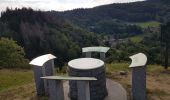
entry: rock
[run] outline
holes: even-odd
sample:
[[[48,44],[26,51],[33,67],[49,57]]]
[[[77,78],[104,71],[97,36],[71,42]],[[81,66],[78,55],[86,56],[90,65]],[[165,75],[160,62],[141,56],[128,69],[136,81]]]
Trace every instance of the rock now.
[[[122,75],[127,75],[129,73],[126,71],[120,71],[119,74]]]

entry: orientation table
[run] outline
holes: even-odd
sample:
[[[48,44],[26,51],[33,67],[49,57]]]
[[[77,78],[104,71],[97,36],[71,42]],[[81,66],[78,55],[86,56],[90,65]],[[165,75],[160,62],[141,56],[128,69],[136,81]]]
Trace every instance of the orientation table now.
[[[81,77],[93,77],[97,78],[97,81],[91,81],[89,82],[90,90],[90,100],[102,100],[108,95],[106,85],[106,79],[104,63],[102,60],[93,58],[77,58],[79,59],[75,59],[68,62],[69,70],[69,74],[70,76]],[[69,80],[70,90],[70,95],[71,99],[76,100],[77,98],[77,85],[76,81],[71,80],[70,82]]]

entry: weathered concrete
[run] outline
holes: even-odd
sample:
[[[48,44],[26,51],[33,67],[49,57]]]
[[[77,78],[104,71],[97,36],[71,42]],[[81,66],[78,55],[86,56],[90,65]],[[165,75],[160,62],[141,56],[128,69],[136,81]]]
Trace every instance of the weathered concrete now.
[[[91,53],[94,52],[99,52],[100,54],[100,59],[104,61],[105,61],[105,53],[111,48],[107,47],[103,47],[99,46],[97,47],[86,47],[82,48],[82,52],[85,53],[85,57],[87,58],[91,58]]]
[[[134,67],[132,71],[132,92],[133,100],[146,100],[147,99],[146,96],[147,98],[146,93],[146,67],[144,66],[140,67]]]
[[[36,87],[37,95],[44,95],[45,94],[44,81],[44,80],[39,77],[42,77],[43,76],[43,72],[42,68],[38,66],[34,66],[33,68],[34,74],[34,78]]]
[[[90,95],[89,82],[87,81],[77,81],[77,85],[78,91],[77,89],[78,93],[78,100],[90,100]]]
[[[63,82],[65,80],[73,80],[75,81],[76,79],[77,83],[77,86],[78,90],[77,88],[78,94],[78,100],[90,100],[90,96],[89,81],[96,81],[97,79],[93,77],[74,77],[66,76],[68,77],[64,76],[66,77],[60,76],[47,76],[45,77],[40,77],[45,80],[46,80],[49,85],[49,100],[65,100],[64,97]]]
[[[139,54],[136,54],[132,56],[129,57],[132,59],[132,62],[130,66],[128,67],[132,68],[132,99],[135,100],[145,100],[147,99],[146,88],[146,69],[147,57],[146,55],[142,53],[137,53]]]
[[[62,80],[48,80],[49,88],[49,100],[64,100],[64,93],[63,88],[63,84]]]
[[[76,59],[71,61],[68,63],[69,67],[69,76],[86,77],[94,77],[98,79],[95,81],[89,81],[90,91],[90,100],[103,100],[107,95],[106,80],[105,70],[104,63],[102,60],[91,58],[79,58],[81,59]],[[69,81],[70,87],[70,94],[71,98],[76,100],[78,97],[78,93],[77,82],[75,81]]]
[[[48,82],[47,84],[46,80],[41,79],[40,77],[42,77],[54,75],[55,70],[54,69],[54,61],[53,59],[57,58],[53,55],[51,54],[47,54],[45,55],[44,55],[37,57],[30,62],[29,64],[34,66],[33,68],[35,83],[36,85],[37,95],[48,95]]]

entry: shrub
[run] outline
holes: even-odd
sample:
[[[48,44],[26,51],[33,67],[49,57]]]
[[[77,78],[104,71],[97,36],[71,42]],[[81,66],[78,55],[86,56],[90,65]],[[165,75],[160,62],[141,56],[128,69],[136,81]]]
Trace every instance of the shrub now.
[[[24,49],[16,43],[17,42],[11,39],[5,38],[0,38],[0,67],[3,68],[30,68],[29,64],[28,63],[29,61],[24,57],[25,55]]]

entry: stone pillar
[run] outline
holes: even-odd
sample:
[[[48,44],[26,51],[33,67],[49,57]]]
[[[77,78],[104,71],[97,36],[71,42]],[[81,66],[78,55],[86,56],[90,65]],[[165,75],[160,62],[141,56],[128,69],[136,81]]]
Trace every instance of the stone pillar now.
[[[64,100],[64,93],[63,88],[63,84],[62,80],[48,80],[49,88],[49,100]]]
[[[53,76],[55,73],[54,64],[54,60],[52,59],[48,61],[43,65],[42,69],[43,67],[43,73],[44,71],[43,77],[48,76]],[[48,94],[49,85],[48,82],[44,79],[44,83],[45,93],[47,96]]]
[[[46,77],[47,76],[51,76],[55,74],[54,61],[53,59],[48,61],[43,65],[45,68]]]
[[[105,61],[105,53],[104,52],[100,52],[100,59],[104,61]]]
[[[140,66],[142,67],[134,67],[132,70],[132,92],[133,100],[147,100],[146,91],[146,67],[144,66]]]
[[[86,58],[91,58],[91,52],[86,52],[85,55]]]
[[[90,100],[90,95],[89,82],[87,81],[77,81],[78,97],[78,100]]]
[[[32,60],[29,64],[33,65],[34,67],[33,69],[34,73],[35,83],[36,85],[37,95],[44,95],[44,94],[48,95],[48,82],[47,84],[46,80],[39,78],[41,77],[50,76],[54,75],[55,70],[54,69],[54,60],[52,60],[56,58],[54,55],[50,54],[45,54],[47,55],[43,55],[36,58]]]
[[[44,81],[44,80],[39,77],[43,77],[43,72],[42,67],[38,66],[34,66],[33,68],[35,83],[36,87],[37,95],[44,95],[45,94]]]
[[[132,59],[132,62],[130,66],[128,67],[132,68],[132,99],[135,100],[147,100],[146,87],[146,67],[147,59],[146,55],[142,53],[139,53],[137,54],[129,57]]]

